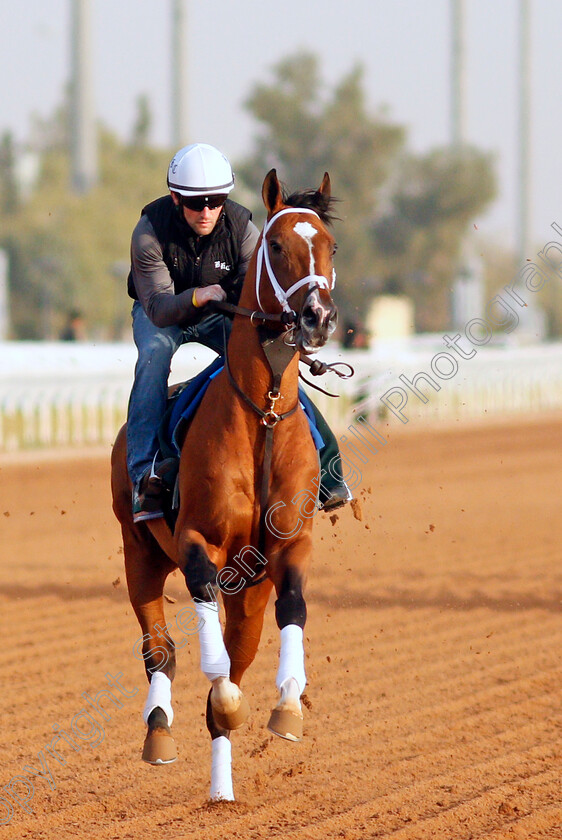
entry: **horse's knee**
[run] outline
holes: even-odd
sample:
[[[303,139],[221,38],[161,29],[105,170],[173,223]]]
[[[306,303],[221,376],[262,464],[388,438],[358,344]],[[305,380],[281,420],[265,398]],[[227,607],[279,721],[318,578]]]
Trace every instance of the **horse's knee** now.
[[[217,569],[216,565],[210,560],[206,551],[200,544],[192,543],[185,552],[182,565],[182,569],[188,589],[193,599],[205,602],[209,602],[215,600]]]
[[[284,572],[275,607],[277,626],[281,629],[290,624],[294,624],[304,628],[306,622],[307,614],[306,604],[303,595],[303,585],[302,576],[298,569],[288,568]]]

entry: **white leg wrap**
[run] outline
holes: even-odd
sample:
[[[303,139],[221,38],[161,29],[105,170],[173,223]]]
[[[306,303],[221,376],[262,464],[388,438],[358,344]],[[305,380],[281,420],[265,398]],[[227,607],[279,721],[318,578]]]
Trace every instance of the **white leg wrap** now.
[[[292,678],[297,682],[299,690],[299,697],[304,690],[306,683],[306,678],[304,662],[303,629],[296,625],[288,625],[281,630],[281,641],[279,667],[277,672],[276,685],[280,692],[284,682]]]
[[[157,670],[152,676],[148,694],[143,713],[143,720],[148,726],[148,718],[154,708],[158,707],[162,708],[167,717],[168,725],[171,726],[173,721],[173,712],[171,704],[171,680],[162,672]]]
[[[223,800],[234,801],[231,766],[231,741],[227,738],[222,736],[212,741],[212,757],[210,798],[213,800]]]
[[[209,605],[201,602],[195,602],[195,608],[200,621],[198,630],[201,656],[200,666],[204,674],[212,681],[218,677],[230,677],[230,660],[224,642],[219,617],[218,604],[215,602]]]

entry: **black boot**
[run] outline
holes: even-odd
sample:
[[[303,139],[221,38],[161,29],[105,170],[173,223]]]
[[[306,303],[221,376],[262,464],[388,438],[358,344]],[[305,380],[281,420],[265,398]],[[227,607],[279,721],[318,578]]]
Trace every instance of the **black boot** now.
[[[133,519],[135,523],[152,519],[164,517],[163,505],[165,492],[170,492],[170,484],[173,474],[177,472],[177,458],[167,458],[159,463],[158,466],[152,465],[133,486]]]
[[[341,459],[339,448],[336,438],[323,416],[314,404],[310,401],[314,414],[317,428],[325,444],[319,452],[321,471],[321,482],[319,494],[320,505],[323,511],[330,512],[342,506],[352,499],[352,494],[343,478]]]

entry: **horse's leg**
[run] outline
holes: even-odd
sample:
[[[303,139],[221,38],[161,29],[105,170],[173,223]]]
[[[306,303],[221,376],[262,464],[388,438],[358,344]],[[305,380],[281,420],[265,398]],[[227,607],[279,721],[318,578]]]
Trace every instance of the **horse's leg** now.
[[[178,563],[186,579],[187,586],[192,597],[199,620],[198,630],[201,658],[201,669],[212,683],[210,700],[217,725],[226,730],[233,730],[243,725],[249,714],[249,707],[239,688],[230,678],[231,663],[224,641],[219,616],[219,604],[216,598],[216,583],[217,567],[213,559],[218,553],[217,549],[209,546],[199,532],[184,528],[178,535],[177,550]]]
[[[142,630],[142,657],[150,686],[143,716],[148,729],[143,751],[143,759],[153,764],[170,763],[177,758],[176,748],[170,731],[173,715],[171,705],[171,685],[175,672],[175,646],[165,627],[163,603],[163,587],[167,576],[176,566],[158,545],[145,523],[134,524],[132,519],[131,500],[131,487],[126,464],[126,426],[118,434],[112,453],[112,471],[111,478],[114,512],[121,525],[123,540],[126,575],[130,600]]]
[[[254,659],[257,652],[262,630],[265,610],[274,584],[269,578],[265,578],[261,583],[232,594],[225,594],[224,599],[226,615],[226,622],[224,638],[231,662],[231,680],[240,686],[242,676]]]
[[[231,680],[231,661],[225,643],[219,618],[219,604],[216,598],[216,586],[217,566],[211,557],[217,556],[198,531],[178,528],[177,555],[178,563],[186,579],[186,583],[194,602],[199,621],[198,629],[201,657],[201,668],[212,684],[207,701],[207,726],[211,735],[212,743],[211,787],[210,798],[214,800],[234,800],[232,781],[230,731],[243,725],[249,714],[249,707],[237,683]]]
[[[308,553],[293,546],[289,558],[284,557],[282,562],[273,565],[273,572],[278,599],[275,604],[276,619],[281,635],[279,665],[276,680],[276,685],[280,693],[280,698],[270,717],[268,729],[275,734],[288,740],[301,741],[303,731],[303,717],[300,699],[306,684],[304,661],[303,631],[306,621],[306,604],[303,596],[304,578],[303,563],[298,561],[298,557],[307,557]]]
[[[232,761],[230,735],[230,731],[218,725],[215,720],[211,700],[212,688],[207,696],[206,717],[206,722],[212,741],[211,778],[210,799],[216,801],[222,800],[235,801],[232,778]]]
[[[149,685],[149,690],[143,714],[143,718],[148,727],[142,754],[143,761],[153,764],[164,764],[176,761],[177,751],[170,729],[173,718],[171,702],[171,684],[175,674],[175,646],[166,628],[163,601],[163,587],[168,575],[176,566],[162,551],[144,523],[132,524],[132,518],[130,524],[126,521],[122,523],[126,575],[130,600],[140,625],[142,633],[142,656]]]
[[[265,609],[272,587],[271,581],[266,579],[261,584],[234,594],[225,594],[224,598],[226,617],[224,641],[230,660],[230,679],[239,687],[243,675],[255,657],[260,640]],[[222,718],[216,713],[211,702],[211,691],[207,703],[207,725],[212,741],[211,792],[209,797],[214,800],[224,799],[233,800],[231,743],[229,730],[217,725],[216,717]]]

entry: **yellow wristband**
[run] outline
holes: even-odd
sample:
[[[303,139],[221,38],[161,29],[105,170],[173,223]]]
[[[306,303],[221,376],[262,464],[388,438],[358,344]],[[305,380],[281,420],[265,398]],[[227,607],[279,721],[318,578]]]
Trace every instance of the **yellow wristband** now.
[[[197,303],[196,296],[196,289],[194,288],[192,296],[192,303],[194,307],[199,308],[199,304]]]

